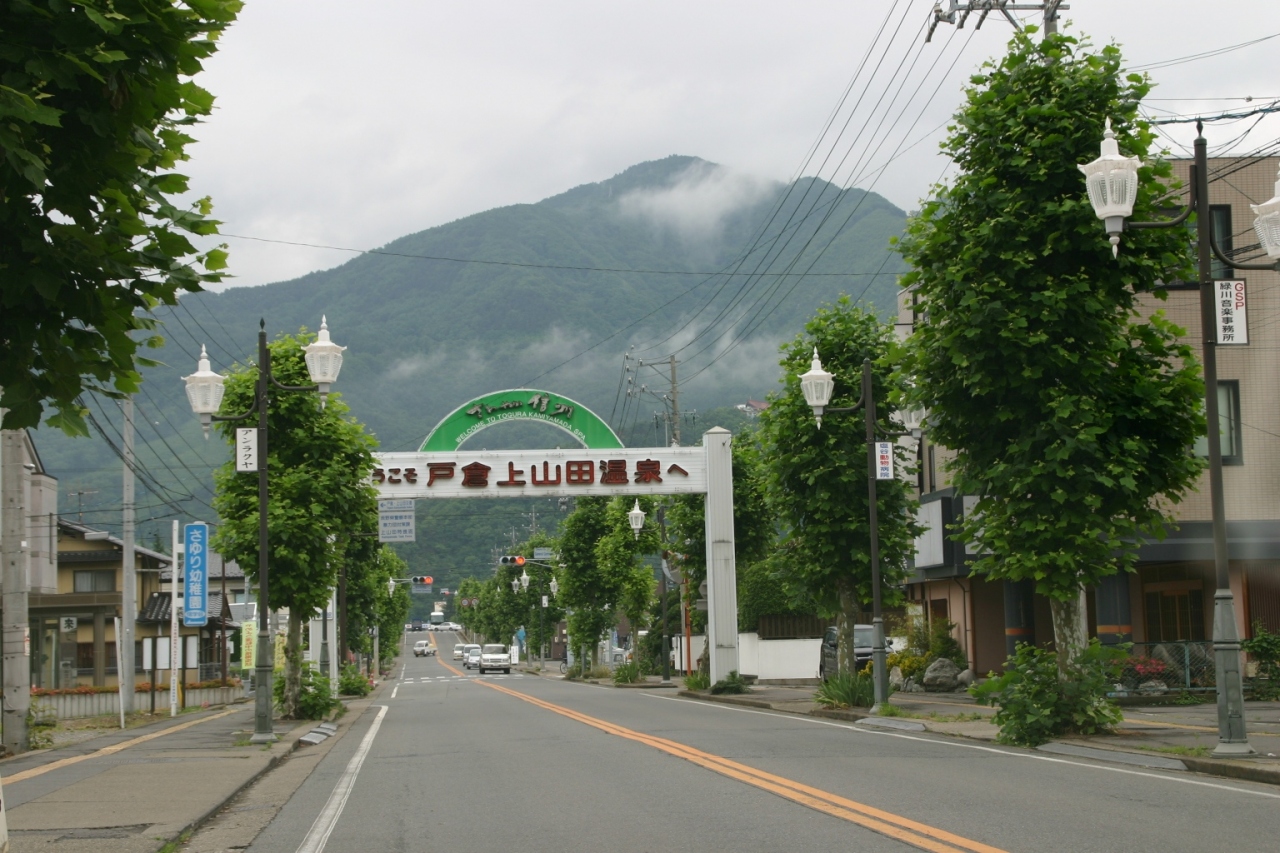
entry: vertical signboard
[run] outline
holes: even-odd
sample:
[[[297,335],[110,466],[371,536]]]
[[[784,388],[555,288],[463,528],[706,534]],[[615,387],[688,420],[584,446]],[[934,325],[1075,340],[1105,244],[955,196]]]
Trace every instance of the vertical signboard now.
[[[184,591],[183,624],[189,627],[204,627],[207,623],[207,604],[208,524],[198,522],[185,525],[184,534]]]
[[[235,452],[237,472],[255,472],[259,470],[258,436],[258,428],[237,428]]]
[[[415,542],[415,499],[387,499],[379,501],[379,542]]]
[[[1246,288],[1244,280],[1215,280],[1217,330],[1216,343],[1221,346],[1248,345],[1247,305]]]
[[[875,442],[875,449],[876,469],[874,477],[878,480],[894,480],[893,447],[893,442]]]

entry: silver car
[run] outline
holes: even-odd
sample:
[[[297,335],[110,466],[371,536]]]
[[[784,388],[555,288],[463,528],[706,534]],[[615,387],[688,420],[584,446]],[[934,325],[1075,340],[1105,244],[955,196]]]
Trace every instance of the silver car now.
[[[463,664],[465,669],[479,668],[481,657],[481,647],[476,644],[469,644],[464,648],[463,657]]]

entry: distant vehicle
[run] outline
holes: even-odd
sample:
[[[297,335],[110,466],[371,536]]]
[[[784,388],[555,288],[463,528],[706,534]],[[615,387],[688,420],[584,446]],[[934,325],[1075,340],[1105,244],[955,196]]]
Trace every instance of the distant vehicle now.
[[[478,668],[481,660],[481,647],[477,644],[469,644],[464,648],[463,659],[463,664],[465,669]]]
[[[819,678],[824,680],[838,672],[838,627],[832,626],[826,629],[821,645],[819,671]],[[872,659],[873,629],[871,625],[854,625],[854,644],[853,665],[855,669],[861,669]]]
[[[482,647],[478,668],[480,674],[484,674],[491,669],[502,669],[504,673],[510,673],[511,663],[511,656],[506,646],[499,644],[488,644]]]
[[[444,613],[437,611],[430,614],[430,623],[433,629],[437,629],[444,621]]]
[[[466,644],[459,643],[454,646],[453,653],[453,660],[463,660],[466,648]]]
[[[413,619],[411,622],[411,626],[410,630],[416,632],[421,631],[423,627],[423,621],[420,619]]]
[[[419,640],[414,645],[413,649],[414,655],[423,657],[435,655],[436,649],[432,646],[428,640]]]

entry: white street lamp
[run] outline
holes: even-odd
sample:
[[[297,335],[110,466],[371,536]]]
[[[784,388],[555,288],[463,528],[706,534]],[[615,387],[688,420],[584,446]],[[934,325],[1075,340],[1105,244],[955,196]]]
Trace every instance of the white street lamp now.
[[[1100,157],[1090,163],[1077,166],[1085,176],[1088,196],[1097,216],[1105,222],[1105,230],[1109,234],[1114,256],[1118,257],[1119,235],[1124,231],[1124,220],[1132,215],[1138,184],[1138,169],[1141,161],[1136,157],[1121,156],[1110,121],[1107,117]]]
[[[643,527],[646,514],[639,506],[637,498],[633,510],[628,512],[628,519],[634,535],[637,540]]]
[[[1252,263],[1225,257],[1214,237],[1208,185],[1207,144],[1198,122],[1188,204],[1178,216],[1166,221],[1128,223],[1129,228],[1157,228],[1180,227],[1194,211],[1196,215],[1198,268],[1203,336],[1202,365],[1205,387],[1210,497],[1216,588],[1215,594],[1213,640],[1218,711],[1219,742],[1213,753],[1213,757],[1234,757],[1256,754],[1247,739],[1243,705],[1243,684],[1240,669],[1240,646],[1229,574],[1229,558],[1221,448],[1215,334],[1217,316],[1212,261],[1215,257],[1231,270],[1248,269],[1268,270],[1280,268],[1280,263]],[[1115,255],[1125,218],[1131,215],[1136,189],[1136,168],[1120,165],[1126,159],[1120,156],[1108,119],[1101,159],[1079,167],[1086,176],[1089,198],[1097,216],[1105,221]],[[1280,259],[1280,181],[1276,187],[1277,197],[1253,208],[1259,216],[1254,226],[1270,257]],[[1100,182],[1107,175],[1105,189]]]
[[[520,590],[520,582],[518,578],[513,578],[511,585],[513,593],[518,593]]]
[[[518,580],[521,587],[525,590],[529,588],[530,579],[526,571],[522,569],[522,573]]]
[[[186,392],[193,411],[199,416],[205,438],[208,439],[213,415],[219,410],[225,391],[225,377],[212,371],[205,346],[202,345],[197,372],[182,378],[186,381]]]
[[[280,383],[273,375],[264,319],[260,323],[258,342],[258,361],[253,403],[248,411],[237,415],[217,416],[225,390],[224,377],[211,371],[207,352],[203,344],[196,374],[185,377],[187,394],[194,413],[199,417],[207,439],[211,422],[244,422],[257,413],[257,463],[259,506],[258,543],[258,592],[255,682],[255,731],[250,739],[252,743],[272,743],[276,741],[272,718],[272,686],[273,660],[268,623],[269,599],[268,475],[267,464],[268,442],[268,410],[271,387],[286,391],[319,391],[322,406],[330,384],[336,380],[342,361],[342,348],[330,341],[326,322],[323,317],[318,340],[305,348],[308,369],[315,386],[291,386]]]
[[[550,582],[549,586],[550,592],[553,597],[557,595],[559,587],[558,583],[554,577],[553,577]]]
[[[1254,223],[1254,228],[1260,242],[1268,257],[1280,259],[1280,175],[1278,175],[1274,190],[1274,195],[1269,201],[1258,205],[1250,205],[1257,217]]]
[[[305,360],[311,380],[317,384],[321,400],[321,407],[324,407],[330,385],[337,380],[343,361],[342,352],[347,348],[333,343],[330,339],[326,318],[322,314],[322,322],[316,340],[304,347]]]
[[[799,376],[802,392],[807,404],[813,409],[818,428],[820,429],[824,410],[831,398],[834,387],[834,378],[832,374],[824,370],[821,364],[817,349],[815,347],[810,371]]]

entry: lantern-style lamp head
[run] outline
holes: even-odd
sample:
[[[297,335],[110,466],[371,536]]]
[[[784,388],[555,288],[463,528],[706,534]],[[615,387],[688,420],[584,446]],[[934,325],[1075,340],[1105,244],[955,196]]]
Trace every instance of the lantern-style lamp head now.
[[[219,410],[225,391],[225,377],[212,371],[205,346],[203,344],[197,371],[185,377],[187,395],[193,412],[199,415],[205,439],[208,439],[213,415]]]
[[[834,386],[834,376],[823,369],[816,347],[813,354],[811,369],[800,376],[801,389],[807,404],[813,409],[818,428],[820,429],[824,410],[831,398]]]
[[[1254,229],[1264,250],[1270,258],[1280,259],[1280,175],[1278,175],[1273,197],[1265,203],[1251,206],[1257,217],[1254,223]]]
[[[637,540],[643,527],[646,514],[639,506],[637,499],[632,510],[628,512],[628,519],[634,535]]]
[[[557,580],[553,577],[550,582],[549,587],[552,597],[557,596],[559,587]]]
[[[922,437],[923,433],[924,422],[927,416],[927,411],[921,407],[911,407],[901,412],[900,416],[905,429],[909,432],[913,438],[918,440]]]
[[[518,593],[520,590],[520,582],[518,578],[513,578],[511,584],[513,593]]]
[[[318,385],[323,409],[331,385],[338,377],[343,361],[342,353],[346,348],[333,343],[330,339],[326,318],[322,315],[322,322],[316,341],[304,347],[306,363],[311,380]]]
[[[1101,144],[1101,156],[1092,162],[1077,166],[1085,176],[1088,196],[1098,218],[1103,220],[1113,249],[1113,256],[1118,256],[1119,236],[1124,228],[1124,219],[1132,216],[1138,184],[1139,158],[1121,156],[1110,121],[1107,117],[1104,138]]]
[[[518,580],[522,589],[527,590],[529,586],[530,580],[527,571],[522,570],[522,573]]]

